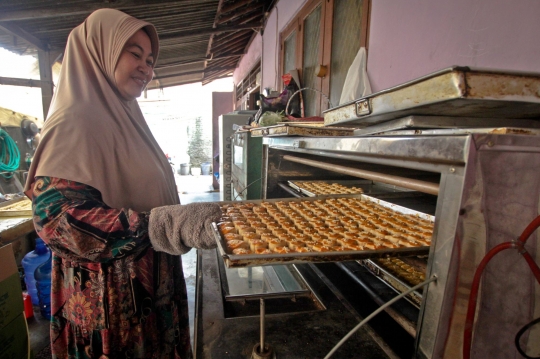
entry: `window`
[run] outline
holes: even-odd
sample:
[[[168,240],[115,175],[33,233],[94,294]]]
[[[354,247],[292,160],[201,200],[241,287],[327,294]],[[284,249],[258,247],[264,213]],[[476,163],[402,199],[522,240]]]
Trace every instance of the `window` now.
[[[258,108],[257,101],[259,100],[260,86],[259,87],[261,71],[260,67],[260,60],[250,71],[244,79],[238,83],[235,87],[235,110],[257,110]]]
[[[281,69],[283,74],[293,69],[298,69],[301,81],[301,87],[307,87],[321,91],[329,97],[333,107],[338,105],[347,72],[360,47],[367,47],[369,12],[370,0],[311,0],[301,9],[299,13],[280,34],[281,48]],[[302,95],[304,99],[304,116],[316,116],[329,107],[326,101],[317,91],[304,90]],[[318,77],[318,70],[321,65],[327,67],[327,73],[322,77]]]

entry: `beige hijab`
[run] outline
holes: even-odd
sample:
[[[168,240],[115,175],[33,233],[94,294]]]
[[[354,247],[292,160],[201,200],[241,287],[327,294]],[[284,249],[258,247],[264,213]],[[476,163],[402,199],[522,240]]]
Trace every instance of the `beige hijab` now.
[[[150,35],[154,58],[157,59],[159,49],[157,33],[153,25],[112,9],[101,9],[94,12],[80,25],[72,30],[68,38],[64,59],[57,86],[42,133],[42,137],[33,159],[25,189],[28,195],[36,176],[50,176],[81,182],[99,190],[105,203],[112,208],[129,208],[139,211],[147,211],[155,207],[180,203],[171,167],[148,127],[136,100],[126,101],[119,96],[115,82],[114,71],[124,45],[130,37],[142,28]]]

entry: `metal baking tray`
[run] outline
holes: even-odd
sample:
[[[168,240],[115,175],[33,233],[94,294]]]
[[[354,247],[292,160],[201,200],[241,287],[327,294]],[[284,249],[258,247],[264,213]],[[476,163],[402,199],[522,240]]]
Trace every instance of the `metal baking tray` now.
[[[409,256],[426,255],[429,251],[430,246],[411,247],[392,249],[388,248],[375,250],[324,252],[291,253],[281,254],[277,253],[269,254],[255,254],[237,255],[227,252],[225,243],[218,230],[217,223],[212,224],[214,236],[216,240],[219,253],[222,257],[227,268],[281,264],[298,263],[323,262],[331,262],[357,260],[388,256]],[[371,201],[393,210],[399,213],[414,215],[434,223],[434,216],[422,213],[378,199],[369,196],[363,195],[350,195],[345,197],[350,198],[358,198],[365,201]],[[275,202],[280,201],[289,202],[312,201],[318,200],[324,198],[339,198],[343,195],[325,195],[323,196],[297,199],[287,198],[264,200],[264,202]],[[230,201],[216,202],[219,204],[262,203],[263,200],[248,200],[246,201]]]
[[[268,127],[252,128],[251,131],[252,137],[275,136],[352,136],[355,129],[347,128],[333,128],[323,127],[322,123],[319,125],[287,124],[282,124]]]
[[[376,135],[380,137],[385,136],[404,136],[427,135],[438,135],[443,136],[477,134],[496,134],[503,135],[507,134],[516,135],[533,135],[537,136],[540,135],[540,129],[528,128],[513,128],[503,127],[501,128],[474,128],[452,129],[413,129],[391,131]]]
[[[362,128],[375,124],[412,115],[444,116],[494,118],[531,119],[540,118],[540,74],[511,72],[455,66],[364,97],[323,112],[325,126],[341,126]]]
[[[406,134],[412,132],[421,133],[425,130],[434,129],[448,129],[479,128],[509,127],[518,128],[540,128],[540,121],[534,120],[527,120],[523,119],[519,120],[511,119],[489,118],[454,117],[432,116],[408,116],[403,118],[389,121],[359,129],[354,130],[354,136],[377,135],[384,134],[390,132],[403,130],[407,130]]]
[[[404,293],[412,287],[407,283],[401,279],[397,276],[391,273],[386,269],[382,266],[372,260],[369,259],[359,262],[379,279],[398,293]],[[422,299],[422,294],[418,291],[413,291],[408,296],[403,297],[412,304],[419,309],[421,305]]]
[[[308,190],[308,189],[299,186],[296,182],[324,183],[331,184],[336,183],[342,185],[346,187],[354,187],[361,188],[364,192],[366,192],[365,188],[368,188],[373,182],[369,180],[339,180],[331,181],[333,180],[325,181],[314,181],[294,180],[290,180],[286,182],[288,182],[289,186],[302,193],[309,197],[315,197],[323,195],[321,194],[317,194]],[[349,194],[340,194],[343,195],[351,195]]]

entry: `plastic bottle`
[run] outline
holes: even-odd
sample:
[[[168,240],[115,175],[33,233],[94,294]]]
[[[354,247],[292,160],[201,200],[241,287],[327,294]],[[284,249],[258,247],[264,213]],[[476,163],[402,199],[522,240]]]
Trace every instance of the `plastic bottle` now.
[[[36,238],[36,246],[34,250],[30,252],[25,255],[21,262],[24,269],[25,275],[25,281],[28,293],[30,294],[31,300],[33,305],[39,305],[39,301],[37,293],[34,275],[35,270],[37,267],[48,259],[50,250],[45,244],[41,238]]]
[[[41,264],[36,268],[34,276],[35,276],[36,284],[39,300],[39,306],[40,312],[43,318],[47,319],[51,319],[51,283],[52,261],[52,253],[49,253],[49,258],[45,262]]]

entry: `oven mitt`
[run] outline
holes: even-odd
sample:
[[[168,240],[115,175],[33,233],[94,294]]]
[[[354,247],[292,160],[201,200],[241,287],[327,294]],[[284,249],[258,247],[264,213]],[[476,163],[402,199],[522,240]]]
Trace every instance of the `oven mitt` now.
[[[212,203],[193,203],[185,205],[175,205],[158,207],[151,210],[149,218],[149,233],[150,241],[155,250],[165,252],[174,255],[186,254],[192,247],[204,249],[211,249],[216,247],[217,245],[212,229],[211,223],[219,220],[222,215],[221,210],[219,205]]]

